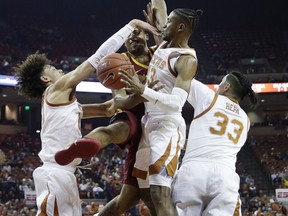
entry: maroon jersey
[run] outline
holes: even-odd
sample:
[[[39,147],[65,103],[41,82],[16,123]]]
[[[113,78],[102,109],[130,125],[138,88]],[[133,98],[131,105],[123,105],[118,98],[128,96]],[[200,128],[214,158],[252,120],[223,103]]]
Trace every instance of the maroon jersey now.
[[[145,75],[146,77],[148,69],[149,65],[146,65],[139,62],[134,58],[133,58],[129,52],[123,53],[125,55],[129,58],[131,62],[134,66],[135,72],[139,75]],[[137,117],[141,119],[144,114],[145,109],[144,104],[145,103],[140,103],[142,104],[139,104],[133,108],[129,110],[129,111],[134,113]],[[156,47],[150,47],[149,50],[149,54],[151,58],[155,51]]]
[[[116,123],[120,121],[125,122],[129,125],[130,129],[130,133],[126,141],[117,145],[121,148],[127,148],[128,152],[125,159],[124,173],[124,177],[123,182],[126,184],[138,187],[138,183],[136,177],[132,176],[132,172],[133,170],[139,143],[142,132],[141,123],[141,119],[144,114],[145,108],[143,103],[142,103],[129,110],[125,110],[121,112],[115,114],[110,120],[110,124]],[[141,63],[132,57],[130,53],[127,52],[122,54],[126,55],[134,66],[135,72],[140,75],[146,75],[148,70],[148,66]],[[152,57],[156,47],[150,47],[149,50],[150,57]]]

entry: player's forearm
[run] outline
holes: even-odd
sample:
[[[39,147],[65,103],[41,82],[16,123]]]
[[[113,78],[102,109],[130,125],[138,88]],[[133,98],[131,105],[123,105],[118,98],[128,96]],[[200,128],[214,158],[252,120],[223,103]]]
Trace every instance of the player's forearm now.
[[[120,96],[116,96],[114,97],[114,101],[115,109],[130,109],[136,106],[140,103],[142,103],[146,101],[144,98],[139,95],[135,94],[131,94],[133,95]]]
[[[93,104],[84,104],[82,105],[83,115],[83,119],[99,117],[108,117],[112,116],[115,112],[115,111],[113,107],[114,102],[113,100],[109,100],[109,101],[103,103]]]
[[[95,71],[94,67],[86,60],[76,68],[76,69],[71,72],[66,74],[65,77],[65,84],[61,84],[65,89],[70,88],[72,88],[76,86],[82,81],[85,79]]]
[[[128,38],[129,36],[136,27],[139,28],[149,31],[155,34],[159,34],[155,28],[151,26],[147,23],[137,19],[133,19],[126,25],[113,35],[101,45],[94,55],[91,56],[88,60],[92,66],[96,69],[100,60],[105,56],[115,52],[121,47]]]
[[[115,52],[120,48],[128,37],[132,32],[134,28],[129,24],[127,24],[102,44],[98,49],[95,54],[88,58],[88,60],[84,62],[75,69],[69,76],[69,82],[67,82],[67,85],[71,86],[75,86],[94,72],[97,67],[100,60],[105,56]]]
[[[94,55],[91,56],[88,60],[92,66],[96,69],[100,60],[105,56],[115,52],[122,46],[128,37],[132,32],[134,29],[134,27],[130,24],[128,24],[126,25],[113,35],[100,46]]]
[[[144,91],[142,95],[145,99],[157,106],[164,109],[165,110],[171,112],[176,112],[181,111],[186,101],[188,94],[186,91],[180,88],[176,87],[173,88],[171,94],[168,94],[160,92],[155,91],[151,88],[145,87]]]
[[[165,1],[166,0],[151,0],[153,12],[156,20],[155,21],[156,28],[161,31],[167,20],[167,7]]]

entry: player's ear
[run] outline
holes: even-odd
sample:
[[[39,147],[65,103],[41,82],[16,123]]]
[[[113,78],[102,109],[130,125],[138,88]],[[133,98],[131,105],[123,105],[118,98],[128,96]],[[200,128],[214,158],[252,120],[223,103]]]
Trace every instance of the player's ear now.
[[[50,80],[47,76],[43,75],[42,76],[41,74],[40,79],[43,83],[48,83]]]
[[[229,90],[231,86],[231,84],[227,82],[224,84],[224,88],[223,88],[225,92]]]
[[[185,28],[186,27],[184,23],[180,23],[178,26],[178,30],[181,31],[183,31]]]

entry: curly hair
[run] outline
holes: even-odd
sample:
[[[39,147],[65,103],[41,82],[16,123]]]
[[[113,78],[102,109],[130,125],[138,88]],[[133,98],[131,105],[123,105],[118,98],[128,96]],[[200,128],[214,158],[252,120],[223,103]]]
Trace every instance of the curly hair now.
[[[16,86],[18,90],[18,93],[25,96],[25,97],[32,98],[41,98],[43,93],[45,90],[46,86],[41,82],[40,77],[45,65],[49,64],[51,63],[49,59],[48,60],[46,56],[47,55],[36,52],[35,54],[32,54],[27,57],[25,61],[24,61],[15,68],[16,70],[17,84]]]

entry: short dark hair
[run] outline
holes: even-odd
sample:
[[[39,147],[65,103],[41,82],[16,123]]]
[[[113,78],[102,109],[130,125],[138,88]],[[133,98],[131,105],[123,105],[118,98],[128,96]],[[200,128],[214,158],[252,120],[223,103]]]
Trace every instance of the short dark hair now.
[[[173,10],[174,13],[181,18],[181,20],[187,23],[190,29],[191,33],[193,33],[195,31],[199,24],[199,18],[203,13],[203,11],[199,9],[195,10],[184,8],[178,8]]]
[[[32,54],[27,57],[25,61],[24,61],[15,68],[16,70],[17,83],[16,86],[18,90],[19,94],[26,96],[24,97],[33,98],[41,98],[43,93],[45,90],[46,86],[41,82],[40,77],[45,65],[46,65],[51,63],[49,59],[47,58],[45,54],[41,54],[37,52],[34,54]]]
[[[232,71],[234,72],[230,72],[227,77],[227,81],[232,84],[232,90],[236,97],[238,97],[240,101],[247,95],[248,95],[250,100],[254,107],[258,103],[258,99],[257,94],[253,91],[252,87],[252,83],[248,78],[248,77],[241,73],[236,71]]]

